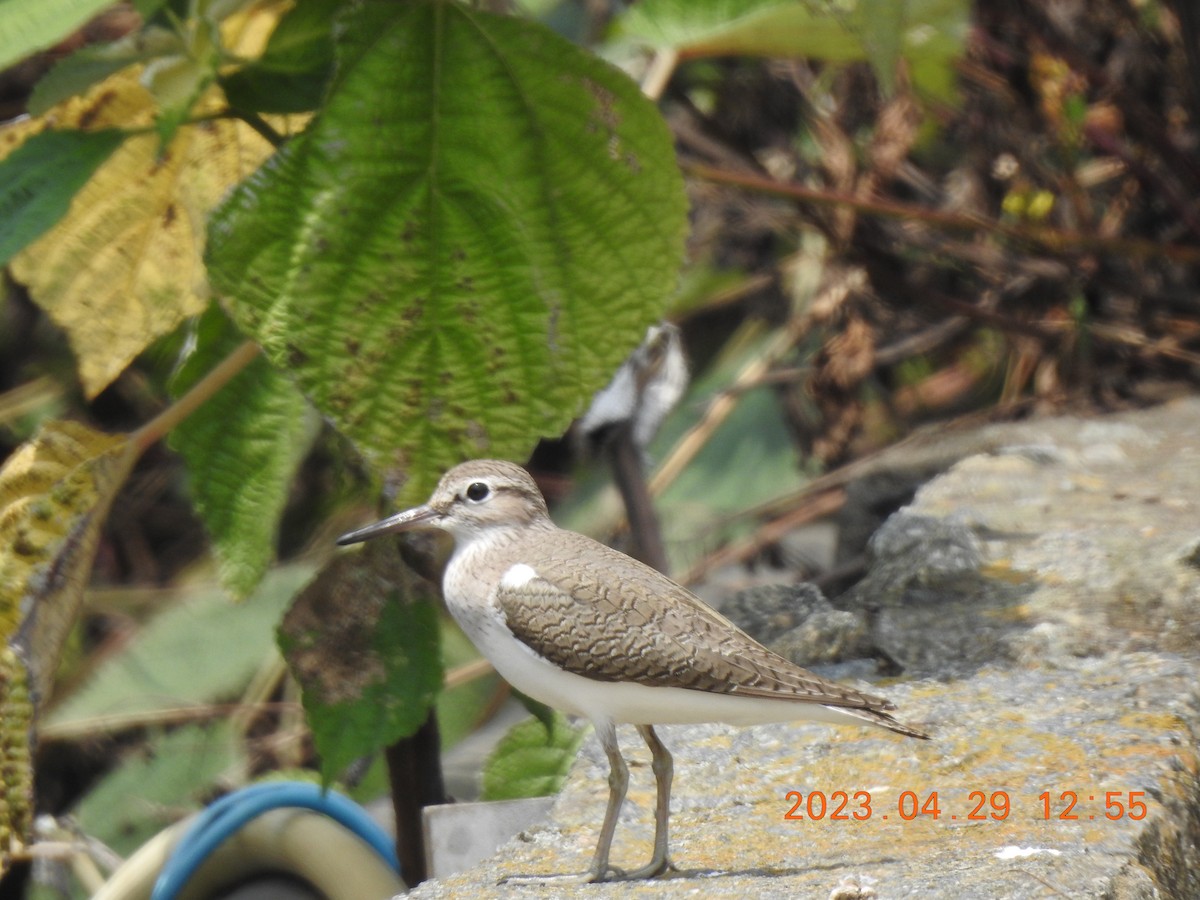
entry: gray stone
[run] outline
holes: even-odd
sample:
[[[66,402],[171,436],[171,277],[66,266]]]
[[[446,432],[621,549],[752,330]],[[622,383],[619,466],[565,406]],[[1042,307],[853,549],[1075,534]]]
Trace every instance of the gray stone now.
[[[867,619],[864,614],[834,609],[816,584],[801,582],[793,584],[755,586],[737,592],[719,606],[719,610],[739,627],[772,650],[800,666],[820,669],[822,674],[829,675],[832,666],[875,658],[879,653],[868,633]]]
[[[818,586],[807,583],[756,586],[739,591],[717,607],[720,612],[761,643],[768,644],[803,623],[813,614],[833,612],[832,608]]]
[[[847,611],[832,610],[815,612],[802,623],[770,643],[771,649],[802,667],[821,668],[837,663],[874,657],[878,651],[868,634],[865,616]]]

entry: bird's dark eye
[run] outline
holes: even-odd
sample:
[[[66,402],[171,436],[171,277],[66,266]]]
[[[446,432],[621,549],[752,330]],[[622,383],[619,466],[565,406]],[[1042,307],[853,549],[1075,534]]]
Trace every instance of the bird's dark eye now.
[[[480,502],[486,499],[490,493],[490,489],[486,483],[480,482],[476,482],[469,485],[466,491],[466,498],[473,502]]]

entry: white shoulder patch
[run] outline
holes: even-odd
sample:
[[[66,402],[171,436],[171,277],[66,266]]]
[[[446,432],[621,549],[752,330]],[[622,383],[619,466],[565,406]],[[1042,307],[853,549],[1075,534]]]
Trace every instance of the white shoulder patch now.
[[[507,589],[519,588],[539,577],[536,571],[530,566],[526,564],[516,564],[506,571],[500,581],[500,587]]]

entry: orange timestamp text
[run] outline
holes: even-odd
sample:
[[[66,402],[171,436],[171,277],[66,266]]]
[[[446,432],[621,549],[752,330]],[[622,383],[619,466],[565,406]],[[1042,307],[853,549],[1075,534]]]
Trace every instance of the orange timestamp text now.
[[[1004,821],[1015,811],[1010,792],[1003,790],[977,790],[968,792],[964,801],[958,795],[948,804],[939,790],[920,792],[909,790],[901,791],[894,801],[885,802],[868,791],[803,791],[786,791],[785,800],[789,805],[783,816],[785,820],[865,821],[874,817],[910,821],[918,819],[976,821]],[[1065,791],[1042,791],[1032,809],[1035,817],[1045,820],[1068,821],[1105,819],[1115,821],[1123,819],[1138,820],[1146,818],[1148,810],[1144,792],[1135,790],[1092,792]]]

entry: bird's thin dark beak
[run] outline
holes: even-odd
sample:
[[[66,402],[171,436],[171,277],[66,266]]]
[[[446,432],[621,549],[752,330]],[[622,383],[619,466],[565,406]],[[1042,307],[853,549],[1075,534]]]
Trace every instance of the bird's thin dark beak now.
[[[340,536],[335,543],[339,545],[347,545],[364,541],[385,534],[411,530],[427,526],[430,521],[438,517],[439,513],[432,506],[422,505],[397,513],[376,523]]]

